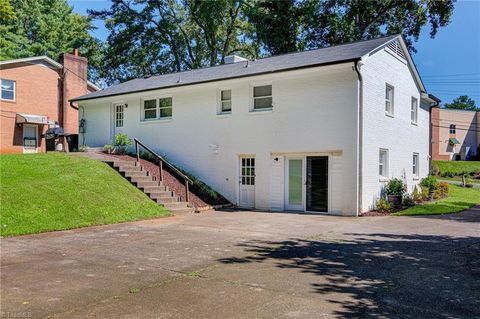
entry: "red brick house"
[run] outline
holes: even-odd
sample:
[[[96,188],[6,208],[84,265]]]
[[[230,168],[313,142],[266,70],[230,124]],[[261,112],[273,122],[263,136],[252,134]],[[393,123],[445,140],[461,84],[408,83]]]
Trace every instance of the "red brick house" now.
[[[98,90],[94,84],[87,81],[87,59],[78,55],[78,51],[74,50],[73,54],[64,53],[59,63],[45,56],[34,57],[14,60],[0,61],[0,82],[1,86],[0,107],[0,153],[26,153],[43,152],[51,150],[70,150],[78,147],[78,111],[69,104],[68,99]]]

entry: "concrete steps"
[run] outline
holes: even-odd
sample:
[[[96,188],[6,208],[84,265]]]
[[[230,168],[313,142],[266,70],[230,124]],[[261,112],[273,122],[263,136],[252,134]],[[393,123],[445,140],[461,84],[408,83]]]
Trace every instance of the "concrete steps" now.
[[[154,180],[154,177],[150,176],[148,172],[140,165],[136,161],[108,160],[113,166],[117,170],[134,185],[141,190],[160,205],[175,213],[190,213],[195,211],[187,202],[182,202],[178,196],[161,182]]]

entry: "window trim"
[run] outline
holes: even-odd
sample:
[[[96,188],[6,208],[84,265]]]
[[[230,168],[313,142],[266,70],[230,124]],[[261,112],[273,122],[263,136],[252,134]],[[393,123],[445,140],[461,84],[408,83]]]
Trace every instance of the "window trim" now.
[[[162,96],[158,98],[158,104],[157,102],[158,112],[158,120],[168,120],[173,118],[173,96],[169,95],[167,96]],[[170,98],[171,100],[171,106],[167,107],[161,107],[160,104],[160,100],[163,99],[167,99]],[[162,109],[166,109],[169,108],[171,109],[171,115],[167,117],[162,117],[161,115],[161,111]]]
[[[173,116],[173,95],[169,94],[164,94],[166,95],[147,96],[140,99],[140,122],[145,123],[160,121],[167,121],[172,120]],[[155,100],[156,102],[156,117],[154,118],[149,119],[145,119],[145,110],[144,105],[145,107],[145,101],[149,101],[150,100]],[[163,108],[164,109],[169,107],[160,107],[160,101],[161,99],[165,99],[167,98],[171,98],[172,100],[171,111],[172,109],[172,115],[168,117],[161,117],[161,109]]]
[[[415,125],[419,124],[418,123],[418,117],[419,105],[418,100],[417,98],[412,96],[411,101],[411,123]],[[413,108],[413,103],[415,100],[415,109],[414,110]],[[412,118],[415,113],[414,119],[412,119]],[[414,114],[413,112],[415,110]]]
[[[125,126],[125,113],[126,103],[122,101],[120,102],[115,102],[113,103],[114,113],[114,128],[124,128]],[[122,124],[121,126],[117,125],[118,121],[117,114],[120,112],[117,112],[117,106],[118,106],[121,105],[123,106],[122,111],[122,119],[121,117]]]
[[[149,121],[154,121],[158,119],[158,98],[154,97],[150,97],[152,98],[143,98],[141,101],[141,120],[144,121],[148,122]],[[156,114],[155,118],[151,118],[147,119],[145,117],[145,101],[155,100],[155,110]]]
[[[450,124],[449,127],[449,134],[456,134],[456,125],[454,124]]]
[[[232,114],[233,106],[233,91],[231,87],[219,87],[217,91],[217,115],[225,115]],[[225,91],[230,91],[231,96],[230,97],[231,107],[230,111],[223,111],[222,104],[223,100],[222,99],[222,92]],[[229,100],[224,100],[227,101]]]
[[[260,82],[256,83],[252,83],[250,86],[250,95],[249,93],[250,99],[250,112],[270,112],[273,110],[274,106],[274,98],[273,100],[274,92],[274,87],[272,83],[273,82]],[[272,103],[271,107],[267,108],[255,108],[255,104],[254,89],[256,87],[260,87],[263,86],[271,86],[271,90],[272,92],[270,96],[263,96],[259,98],[266,98],[270,97],[272,99]]]
[[[388,179],[389,171],[389,150],[385,148],[379,148],[378,168],[379,170],[378,172],[379,174],[380,179],[383,180]],[[385,162],[383,165],[380,160],[381,156],[380,156],[382,152],[385,152],[386,156],[385,157]],[[384,174],[381,174],[380,171],[380,165],[382,165],[383,171],[384,169]]]
[[[412,172],[414,180],[419,178],[419,171],[420,167],[419,162],[420,156],[419,158],[419,153],[414,152],[412,158]],[[415,157],[416,159],[416,164],[415,161]]]
[[[1,101],[10,102],[16,102],[16,80],[14,80],[8,79],[2,78],[0,80],[0,99]],[[3,89],[1,87],[1,83],[3,80],[8,81],[12,81],[13,83],[13,99],[5,99],[1,97],[1,91],[3,91]]]
[[[385,113],[387,116],[394,117],[395,105],[394,106],[395,100],[395,87],[392,85],[388,83],[386,83],[385,88],[385,94],[384,103]],[[386,96],[387,90],[389,87],[392,91],[392,97],[391,101],[386,99],[388,98]],[[391,112],[388,112],[386,106],[388,100],[390,102],[390,106]]]

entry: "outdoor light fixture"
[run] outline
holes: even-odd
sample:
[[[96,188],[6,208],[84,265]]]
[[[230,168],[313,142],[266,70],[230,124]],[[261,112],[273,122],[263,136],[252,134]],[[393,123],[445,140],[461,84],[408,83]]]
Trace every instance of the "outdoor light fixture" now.
[[[214,154],[218,154],[219,150],[219,145],[214,144],[210,144],[209,146],[212,150]]]

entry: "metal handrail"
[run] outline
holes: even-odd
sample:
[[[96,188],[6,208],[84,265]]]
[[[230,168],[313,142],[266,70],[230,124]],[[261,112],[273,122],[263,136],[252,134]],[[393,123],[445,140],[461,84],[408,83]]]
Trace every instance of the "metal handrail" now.
[[[187,176],[166,160],[161,156],[156,153],[136,138],[134,138],[137,161],[138,163],[140,159],[139,147],[137,146],[139,145],[141,146],[159,160],[159,165],[160,181],[163,181],[163,164],[165,164],[166,165],[178,175],[184,179],[184,183],[186,190],[186,202],[189,202],[189,188],[188,184],[192,184],[193,186],[193,181]]]

